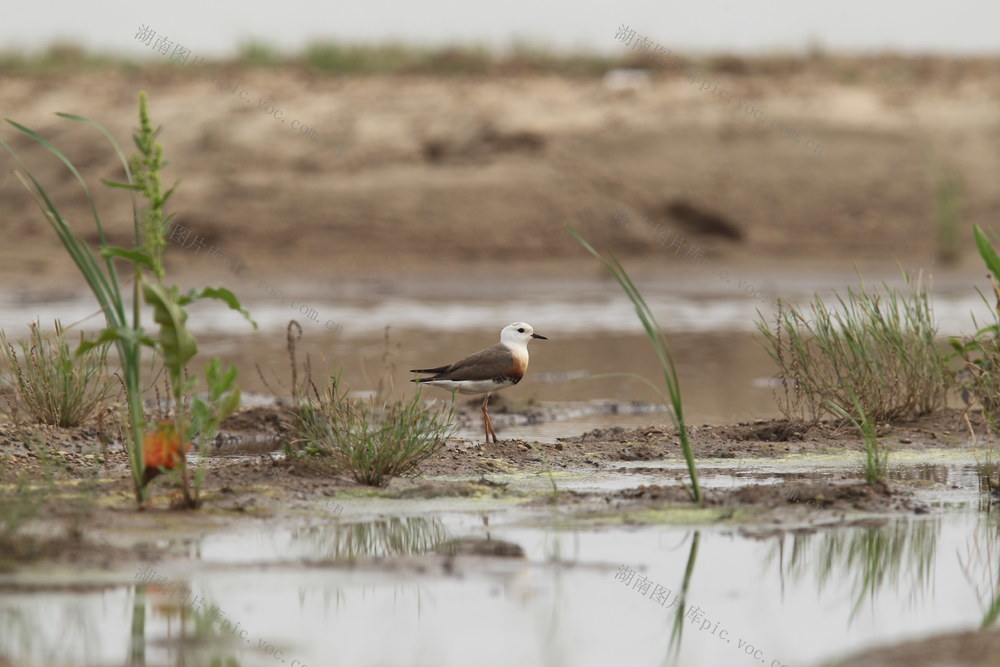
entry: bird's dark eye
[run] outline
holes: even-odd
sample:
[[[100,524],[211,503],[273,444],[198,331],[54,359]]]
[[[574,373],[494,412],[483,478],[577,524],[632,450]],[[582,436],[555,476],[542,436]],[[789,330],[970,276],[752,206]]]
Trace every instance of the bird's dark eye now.
[[[524,328],[519,328],[518,331],[519,333],[523,333],[525,332]]]

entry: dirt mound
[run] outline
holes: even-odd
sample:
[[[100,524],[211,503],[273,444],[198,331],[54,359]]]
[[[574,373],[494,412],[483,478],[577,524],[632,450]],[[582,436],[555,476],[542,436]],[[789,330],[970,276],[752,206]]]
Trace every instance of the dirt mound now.
[[[839,422],[825,421],[813,423],[773,419],[718,426],[706,425],[689,427],[689,436],[696,458],[710,457],[715,458],[775,457],[798,453],[834,453],[845,449],[864,450],[857,429]],[[559,439],[560,444],[569,449],[585,449],[602,460],[647,460],[659,458],[678,458],[683,456],[675,429],[664,426],[651,426],[639,428],[612,427],[592,430],[577,436]],[[921,449],[931,447],[954,446],[964,442],[968,436],[961,409],[946,409],[912,421],[878,425],[878,435],[882,443],[890,448]],[[978,428],[981,416],[971,413],[972,425]]]
[[[933,637],[890,647],[879,647],[837,662],[830,662],[831,667],[1000,667],[1000,630],[990,630],[958,633]]]
[[[729,506],[742,505],[775,508],[790,505],[804,505],[813,509],[852,510],[877,512],[906,511],[915,509],[911,502],[911,492],[891,489],[887,484],[868,484],[860,482],[833,483],[819,482],[777,484],[775,485],[754,485],[725,490],[711,489],[704,490],[705,504],[712,506]],[[635,488],[623,489],[604,497],[608,501],[625,501],[629,503],[677,503],[691,501],[687,490],[677,485],[641,485]]]

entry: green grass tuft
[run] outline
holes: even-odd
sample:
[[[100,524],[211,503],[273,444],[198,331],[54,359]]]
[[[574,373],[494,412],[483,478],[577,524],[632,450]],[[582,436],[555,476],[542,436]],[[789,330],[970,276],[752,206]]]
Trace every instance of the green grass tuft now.
[[[839,405],[829,402],[829,406],[838,414],[853,424],[861,433],[865,446],[865,471],[866,481],[871,484],[885,481],[887,477],[889,452],[886,448],[880,446],[877,435],[876,425],[865,412],[856,396],[852,393],[850,397],[852,401],[850,411]]]
[[[96,346],[77,356],[71,348],[65,331],[57,321],[53,332],[42,331],[37,323],[30,324],[30,338],[17,341],[17,345],[10,341],[4,332],[0,332],[0,342],[3,346],[9,369],[3,383],[13,386],[20,403],[36,422],[64,427],[79,426],[93,416],[115,392],[117,385],[107,371],[107,344]],[[80,342],[86,340],[81,333]]]
[[[785,383],[785,397],[779,397],[779,406],[789,419],[802,416],[816,421],[825,414],[840,415],[831,405],[841,406],[859,420],[865,415],[875,423],[924,415],[944,406],[951,376],[937,346],[937,330],[926,291],[907,277],[908,293],[902,293],[886,285],[882,294],[867,289],[863,283],[856,289],[848,289],[846,297],[835,293],[835,304],[831,306],[816,294],[809,312],[779,300],[774,329],[770,328],[761,314],[757,323],[764,348],[775,362]]]
[[[261,67],[268,68],[282,65],[286,59],[282,53],[266,44],[262,42],[252,41],[242,45],[239,49],[237,59],[240,62],[253,67]]]
[[[956,374],[957,385],[968,409],[979,403],[987,426],[995,433],[1000,431],[1000,375],[996,371],[1000,366],[1000,283],[997,278],[1000,274],[1000,260],[989,237],[978,225],[973,225],[973,232],[979,253],[990,272],[989,276],[996,301],[992,311],[993,324],[980,328],[972,337],[953,338],[949,341],[956,353],[952,356],[961,358],[964,367]],[[988,498],[1000,498],[1000,461],[996,461],[994,449],[988,445],[983,456],[976,452],[978,478],[981,492]],[[980,292],[985,302],[989,303],[988,298]],[[994,241],[1000,240],[994,233]]]
[[[419,464],[439,451],[455,431],[453,409],[434,409],[424,404],[418,391],[412,398],[400,401],[381,401],[375,398],[356,400],[348,397],[346,389],[341,389],[337,379],[333,379],[324,392],[313,400],[299,402],[298,438],[305,443],[306,450],[328,457],[337,469],[347,472],[358,482],[372,486],[383,486],[393,477],[414,474]]]

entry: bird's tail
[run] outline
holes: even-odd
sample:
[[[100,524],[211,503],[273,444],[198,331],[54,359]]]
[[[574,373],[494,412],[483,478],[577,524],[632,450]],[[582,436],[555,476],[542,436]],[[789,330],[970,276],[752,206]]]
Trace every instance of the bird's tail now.
[[[450,366],[449,365],[428,369],[412,369],[408,372],[416,373],[439,374],[449,370]]]

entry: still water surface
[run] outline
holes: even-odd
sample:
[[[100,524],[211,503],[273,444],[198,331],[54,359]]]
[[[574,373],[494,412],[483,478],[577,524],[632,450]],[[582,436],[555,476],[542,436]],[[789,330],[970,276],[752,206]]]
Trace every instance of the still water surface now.
[[[974,468],[968,458],[944,451],[927,453],[928,462],[899,464],[896,476],[933,480],[919,498],[934,510],[929,515],[859,518],[844,522],[822,512],[834,524],[818,531],[808,515],[800,527],[627,525],[577,520],[559,508],[516,508],[503,501],[342,499],[327,518],[213,533],[186,542],[193,565],[150,564],[92,589],[59,588],[79,578],[55,571],[40,587],[5,592],[0,598],[0,651],[19,665],[229,664],[252,665],[676,665],[809,665],[867,647],[979,626],[1000,593],[1000,522],[997,515],[979,511]],[[749,477],[779,481],[787,474],[859,472],[857,461],[831,457],[822,462],[791,460],[766,464],[767,470],[721,461],[705,461],[706,480],[725,484]],[[488,538],[520,547],[524,558],[451,559],[433,555],[460,541],[481,543]],[[559,488],[583,490],[636,484],[619,472],[558,479]],[[540,479],[508,481],[527,487],[550,483]],[[211,604],[220,610],[216,623],[207,616]]]

